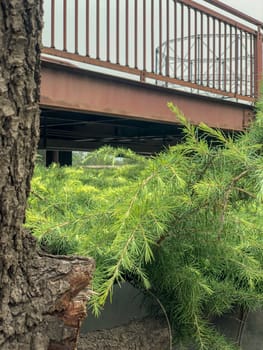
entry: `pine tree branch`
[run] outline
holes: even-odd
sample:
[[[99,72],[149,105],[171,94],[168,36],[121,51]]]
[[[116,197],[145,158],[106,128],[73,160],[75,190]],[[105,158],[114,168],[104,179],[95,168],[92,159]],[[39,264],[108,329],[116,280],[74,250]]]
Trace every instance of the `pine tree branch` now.
[[[226,211],[229,199],[232,191],[235,185],[238,181],[249,173],[250,169],[246,169],[238,175],[234,177],[228,186],[224,197],[223,199],[223,203],[222,208],[220,219],[220,226],[218,232],[218,238],[219,240],[221,236],[224,228],[225,216]]]
[[[238,191],[246,194],[250,197],[256,199],[257,198],[256,195],[255,195],[252,193],[242,188],[238,187],[234,187],[234,189],[236,189]]]
[[[129,206],[128,210],[126,212],[124,217],[125,219],[129,217],[130,213],[131,210],[142,188],[144,188],[147,184],[156,174],[154,173],[152,174],[145,179],[144,180],[140,185],[132,199]]]
[[[31,190],[31,193],[37,198],[42,201],[47,202],[47,199],[44,197],[40,195],[33,190]],[[64,210],[55,204],[53,204],[53,207],[59,211],[60,213],[64,215]]]
[[[208,158],[204,165],[203,169],[198,173],[197,174],[195,182],[191,184],[192,190],[191,195],[195,194],[194,193],[194,185],[201,181],[204,177],[208,169],[209,169],[213,162],[215,158],[215,155],[211,154],[209,154]]]
[[[125,245],[122,250],[119,258],[117,262],[114,266],[114,269],[112,273],[111,272],[111,276],[106,282],[106,288],[103,292],[99,297],[101,305],[103,305],[105,302],[113,287],[114,282],[116,281],[120,273],[121,272],[119,272],[124,259],[127,255],[128,248],[131,242],[134,238],[135,233],[137,229],[137,226],[133,231],[129,238],[126,242]]]

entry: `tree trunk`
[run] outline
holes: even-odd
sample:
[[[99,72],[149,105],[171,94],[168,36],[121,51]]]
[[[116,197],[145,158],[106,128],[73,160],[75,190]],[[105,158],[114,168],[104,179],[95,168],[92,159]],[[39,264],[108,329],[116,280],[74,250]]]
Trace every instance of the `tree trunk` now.
[[[93,260],[73,257],[57,257],[41,253],[37,249],[34,239],[22,229],[25,218],[26,201],[30,190],[30,182],[33,171],[39,131],[39,112],[40,58],[42,15],[42,7],[41,0],[0,0],[0,346],[1,350],[60,349],[74,349],[80,322],[85,315],[85,304],[90,292],[89,285],[94,264]],[[54,322],[58,325],[60,330],[54,334]]]

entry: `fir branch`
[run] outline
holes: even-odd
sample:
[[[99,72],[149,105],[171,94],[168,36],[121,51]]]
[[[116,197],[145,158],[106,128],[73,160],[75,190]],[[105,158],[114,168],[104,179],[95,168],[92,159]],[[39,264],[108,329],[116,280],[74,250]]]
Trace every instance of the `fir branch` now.
[[[119,257],[117,261],[114,265],[109,271],[108,269],[109,276],[108,278],[102,287],[102,293],[100,293],[99,297],[99,301],[102,306],[105,302],[109,294],[110,295],[111,295],[114,283],[120,276],[120,269],[123,263],[123,260],[127,257],[127,253],[129,246],[134,239],[135,233],[137,229],[137,227],[136,227],[131,234],[126,242],[119,255]]]
[[[140,192],[147,184],[147,183],[151,181],[156,174],[154,173],[152,174],[142,181],[142,183],[141,183],[132,199],[131,198],[130,204],[124,216],[123,225],[125,224],[125,218],[126,220],[129,216],[132,208],[137,199]]]
[[[221,213],[219,221],[220,221],[220,226],[218,232],[218,238],[219,240],[221,236],[224,228],[225,216],[226,211],[228,204],[229,199],[232,191],[235,185],[238,181],[249,173],[250,169],[246,169],[238,175],[233,178],[228,186],[226,190],[226,192],[223,198],[223,201]]]
[[[233,187],[233,189],[237,189],[236,190],[245,194],[252,198],[256,199],[257,198],[256,195],[255,195],[249,191],[244,189],[244,188],[237,187]]]
[[[37,198],[42,201],[48,202],[48,200],[44,197],[35,192],[35,191],[31,189],[30,193],[34,195]],[[62,214],[64,215],[64,210],[55,204],[51,205],[56,209]]]

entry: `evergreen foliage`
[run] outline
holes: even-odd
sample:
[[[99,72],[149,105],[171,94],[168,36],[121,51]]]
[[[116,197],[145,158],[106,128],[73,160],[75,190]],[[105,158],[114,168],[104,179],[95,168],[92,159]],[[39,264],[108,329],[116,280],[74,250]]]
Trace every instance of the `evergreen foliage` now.
[[[250,310],[263,307],[263,242],[262,238],[263,216],[262,204],[263,196],[263,101],[258,104],[257,119],[249,131],[234,137],[202,124],[197,127],[192,126],[175,106],[168,104],[181,122],[185,137],[182,143],[153,158],[144,158],[124,150],[115,151],[108,147],[98,152],[98,156],[113,160],[118,154],[132,160],[120,167],[100,169],[59,167],[53,166],[49,170],[37,165],[32,185],[32,191],[27,214],[27,225],[39,239],[41,245],[50,252],[57,254],[79,254],[93,256],[96,260],[97,268],[93,287],[96,293],[92,301],[94,311],[98,312],[112,292],[113,284],[127,279],[143,289],[149,289],[163,303],[172,327],[175,341],[183,346],[194,343],[198,350],[226,350],[236,348],[211,326],[212,318],[238,307]]]

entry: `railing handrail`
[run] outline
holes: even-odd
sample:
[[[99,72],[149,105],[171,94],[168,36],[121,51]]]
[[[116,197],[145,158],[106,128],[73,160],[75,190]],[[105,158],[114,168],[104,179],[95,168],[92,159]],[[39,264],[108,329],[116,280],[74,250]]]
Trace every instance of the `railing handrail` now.
[[[201,4],[194,0],[145,0],[125,1],[117,0],[111,3],[107,0],[106,5],[102,6],[100,0],[86,1],[86,5],[82,4],[84,16],[79,16],[80,9],[78,0],[63,0],[55,7],[55,0],[51,0],[51,6],[48,12],[47,29],[48,38],[43,52],[66,59],[109,69],[109,75],[114,71],[127,73],[139,77],[141,81],[173,88],[183,88],[190,92],[206,93],[249,102],[253,101],[259,96],[259,88],[262,77],[262,33],[263,23],[218,0],[204,0],[212,6]],[[58,34],[54,32],[60,27]],[[79,35],[81,29],[83,35]],[[69,17],[69,7],[71,12]]]

